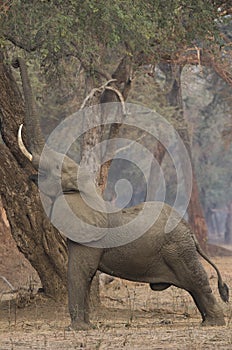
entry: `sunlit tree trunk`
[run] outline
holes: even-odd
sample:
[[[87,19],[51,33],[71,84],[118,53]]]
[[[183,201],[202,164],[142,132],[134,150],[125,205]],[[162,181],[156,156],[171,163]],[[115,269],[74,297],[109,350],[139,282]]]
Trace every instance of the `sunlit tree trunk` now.
[[[200,202],[199,193],[192,157],[190,137],[189,138],[188,126],[184,116],[182,96],[181,89],[181,77],[182,67],[178,65],[164,64],[159,65],[161,69],[165,74],[166,78],[167,100],[170,106],[176,107],[176,111],[173,115],[173,123],[177,131],[182,139],[187,150],[191,161],[193,173],[192,192],[189,205],[188,210],[189,221],[192,227],[194,232],[198,239],[202,247],[202,248],[206,250],[207,236],[207,227],[202,207]],[[186,179],[186,183],[188,183],[188,179]]]
[[[104,107],[104,103],[118,102],[118,96],[114,91],[106,90],[96,94],[90,98],[84,108],[86,108],[86,113],[83,109],[84,117],[84,122],[88,129],[83,135],[81,147],[81,162],[92,174],[97,187],[99,187],[101,192],[103,193],[106,187],[109,168],[112,160],[110,160],[104,163],[102,161],[101,146],[100,148],[100,152],[96,153],[93,152],[93,148],[101,143],[104,138],[116,138],[121,124],[112,124],[108,130],[104,125],[105,119],[107,116],[108,111]],[[125,99],[126,99],[130,89],[130,83],[128,83],[129,77],[129,62],[126,55],[119,63],[119,64],[115,71],[110,78],[115,79],[110,85],[121,93]],[[86,83],[85,96],[91,94],[91,91],[95,88],[102,85],[102,77],[98,75],[92,76],[88,74],[86,76]],[[91,299],[91,303],[95,305],[100,302],[99,293],[99,278],[97,274],[93,282],[94,293],[92,293]],[[103,125],[91,128],[88,118],[88,106],[91,106],[95,117],[96,122]],[[113,156],[113,149],[112,151],[112,158]]]
[[[232,202],[230,202],[227,206],[228,213],[227,214],[225,229],[225,243],[230,244],[232,244]]]
[[[123,57],[112,76],[116,81],[111,84],[121,95],[125,102],[131,89],[131,58],[127,55]],[[102,164],[100,171],[99,178],[99,184],[103,193],[105,189],[107,182],[109,169],[113,158],[115,150],[111,144],[107,147],[107,151],[109,160]],[[113,91],[105,90],[102,96],[100,101],[102,108],[102,117],[104,122],[107,117],[108,113],[112,113],[112,109],[108,110],[109,109],[104,107],[104,103],[119,102],[119,98],[117,94]],[[110,140],[116,138],[119,134],[121,126],[123,122],[123,114],[121,118],[122,123],[114,123],[110,126],[107,138]],[[103,132],[105,131],[103,128]]]
[[[158,184],[157,181],[157,170],[156,166],[158,165],[152,163],[150,169],[149,177],[148,181],[147,196],[147,200],[150,201],[154,201],[157,189]],[[159,165],[161,165],[165,155],[166,151],[165,147],[163,146],[161,142],[157,141],[152,152],[154,157],[158,164]]]

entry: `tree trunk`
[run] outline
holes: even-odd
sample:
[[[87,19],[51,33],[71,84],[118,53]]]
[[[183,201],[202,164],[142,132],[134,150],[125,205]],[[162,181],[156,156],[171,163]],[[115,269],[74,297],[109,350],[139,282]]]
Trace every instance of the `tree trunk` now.
[[[124,101],[126,100],[130,91],[131,87],[131,58],[126,55],[120,62],[114,73],[112,74],[112,78],[117,80],[111,84],[115,88],[122,94]],[[109,160],[103,164],[102,164],[99,177],[99,184],[103,194],[106,187],[108,176],[109,169],[115,152],[114,146],[112,142],[107,148],[107,155]],[[114,91],[105,90],[101,98],[100,102],[102,105],[102,117],[104,122],[107,117],[107,114],[110,113],[112,114],[112,108],[110,111],[104,107],[104,103],[119,102],[119,98]],[[122,123],[113,123],[110,127],[108,136],[107,138],[108,140],[116,138],[118,136]],[[123,123],[123,116],[122,114],[121,119]]]
[[[197,182],[195,174],[193,169],[192,190],[192,192],[189,205],[188,207],[188,211],[189,221],[198,240],[202,248],[206,251],[207,245],[207,235],[208,231],[202,207],[200,202],[199,193]]]
[[[157,190],[157,189],[159,185],[157,182],[157,166],[156,164],[152,162],[151,164],[148,182],[147,195],[147,201],[154,201]],[[166,152],[166,150],[162,143],[157,140],[157,141],[153,150],[153,155],[159,165],[161,166],[162,162]]]
[[[197,182],[194,170],[194,166],[192,158],[190,139],[188,129],[187,123],[184,116],[183,107],[182,95],[181,90],[181,77],[182,67],[177,65],[165,64],[161,64],[160,67],[166,76],[167,100],[170,106],[176,107],[176,110],[173,116],[174,122],[173,121],[174,126],[182,139],[187,150],[191,161],[193,174],[192,192],[188,209],[189,221],[198,240],[204,250],[206,250],[207,236],[207,227],[202,207],[200,202],[199,193]],[[188,179],[185,179],[186,183],[188,183]]]
[[[228,211],[226,220],[225,229],[225,243],[230,244],[232,244],[232,202],[230,202],[227,207]]]
[[[22,97],[9,67],[4,64],[3,59],[3,54],[0,52],[0,103],[1,133],[4,143],[0,145],[0,194],[2,201],[11,229],[11,233],[16,242],[18,248],[22,252],[39,274],[45,293],[56,299],[64,298],[66,291],[66,276],[67,254],[66,245],[64,240],[57,230],[53,227],[44,213],[40,200],[37,188],[28,178],[34,171],[30,164],[24,157],[18,149],[16,136],[19,124],[22,123],[24,116],[24,110]]]
[[[95,96],[90,102],[90,104],[95,110],[96,121],[103,124],[102,125],[88,130],[83,136],[81,154],[81,163],[88,167],[88,168],[95,178],[96,184],[100,189],[103,194],[107,183],[108,173],[111,162],[110,160],[102,164],[102,154],[93,154],[92,149],[95,146],[101,143],[106,132],[107,127],[104,126],[105,119],[107,116],[108,111],[104,107],[104,103],[114,102],[118,102],[117,96],[114,91],[105,90],[101,96]],[[127,98],[131,85],[129,81],[129,63],[127,57],[124,57],[111,77],[118,80],[113,85],[120,91],[125,99]],[[97,273],[92,284],[92,291],[90,301],[91,306],[96,306],[100,303],[99,288],[99,273]],[[100,85],[100,80],[88,75],[86,79],[86,90],[85,95],[89,94],[92,89],[96,87],[96,80]],[[110,128],[108,138],[112,138],[117,136],[121,124],[112,124]],[[85,116],[85,125],[88,125],[88,115]],[[123,85],[122,89],[119,88]]]

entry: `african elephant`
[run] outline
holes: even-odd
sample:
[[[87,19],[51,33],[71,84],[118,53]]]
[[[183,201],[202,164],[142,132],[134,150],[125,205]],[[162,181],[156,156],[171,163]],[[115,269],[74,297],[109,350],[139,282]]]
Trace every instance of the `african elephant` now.
[[[114,276],[133,281],[149,283],[152,290],[159,291],[166,289],[172,285],[185,290],[189,292],[201,314],[204,325],[225,325],[224,317],[221,307],[213,295],[206,272],[198,258],[198,253],[213,266],[218,276],[218,287],[221,298],[226,303],[229,298],[229,291],[227,285],[223,282],[219,271],[201,249],[187,222],[181,219],[176,227],[170,232],[165,232],[165,227],[172,208],[162,203],[162,208],[155,223],[141,236],[131,242],[110,248],[100,248],[86,238],[87,244],[77,243],[68,238],[68,252],[69,256],[68,271],[68,284],[69,308],[71,319],[71,325],[74,330],[90,328],[89,317],[89,293],[92,279],[98,270]],[[61,179],[64,197],[72,211],[84,220],[97,227],[120,227],[132,219],[142,210],[144,203],[131,208],[124,209],[118,214],[107,214],[102,211],[95,211],[87,206],[81,195],[86,195],[91,197],[94,185],[88,176],[84,176],[80,186],[76,178],[78,166],[73,160],[65,156],[62,167],[62,172],[60,177],[60,159],[62,155],[48,149],[49,160],[43,159],[39,167],[41,179],[40,189],[43,189],[43,178],[46,183],[43,191],[52,198],[53,202],[51,217],[57,215],[65,222],[65,214],[62,210],[60,191],[57,181]],[[41,151],[44,144],[36,114],[33,109],[32,96],[24,62],[19,58],[13,65],[19,65],[24,88],[26,108],[26,115],[25,122],[29,136],[28,141],[30,152],[25,148],[19,128],[19,146],[22,151],[32,162],[35,168],[38,169]],[[161,203],[155,202],[148,204],[155,210],[160,208]],[[103,241],[107,236],[107,232],[105,236],[98,238]],[[173,215],[179,220],[178,212]]]

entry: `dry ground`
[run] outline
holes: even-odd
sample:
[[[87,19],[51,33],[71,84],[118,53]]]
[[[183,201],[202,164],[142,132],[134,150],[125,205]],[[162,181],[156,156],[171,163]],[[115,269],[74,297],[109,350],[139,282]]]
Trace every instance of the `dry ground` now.
[[[0,350],[58,350],[91,349],[170,349],[175,350],[184,349],[195,350],[205,349],[232,349],[232,313],[231,302],[227,305],[220,302],[224,309],[227,324],[223,327],[200,327],[200,316],[193,302],[187,293],[174,287],[162,292],[155,292],[149,289],[148,285],[129,282],[116,279],[110,284],[101,289],[102,307],[92,313],[92,323],[96,326],[93,330],[80,332],[66,331],[65,327],[69,324],[69,317],[67,309],[67,303],[58,306],[53,300],[46,299],[41,295],[36,297],[27,304],[27,299],[22,298],[18,295],[18,306],[27,305],[23,308],[17,307],[15,300],[8,300],[10,288],[4,280],[0,278]],[[30,284],[39,286],[38,276],[25,259],[17,250],[9,232],[6,227],[0,231],[0,277],[4,276],[15,288],[24,287]],[[232,289],[232,257],[213,258],[220,269],[225,280]],[[210,278],[211,284],[216,296],[219,300],[217,289],[217,281],[215,272],[208,264],[204,263]]]
[[[227,305],[222,303],[226,317],[226,327],[201,327],[200,322],[200,316],[195,306],[187,293],[174,287],[162,292],[151,291],[147,285],[116,279],[101,290],[102,307],[92,313],[92,320],[96,328],[89,331],[72,332],[65,329],[69,322],[69,317],[66,304],[58,306],[54,301],[46,299],[42,296],[37,297],[27,306],[23,308],[17,308],[14,301],[2,301],[0,311],[0,350],[41,350],[108,349],[187,349],[196,350],[205,349],[232,349],[232,318],[231,303]],[[223,273],[223,278],[232,288],[232,257],[218,258],[213,259]],[[212,287],[218,299],[216,274],[213,269],[204,263],[209,275]],[[2,295],[3,300],[6,295]]]

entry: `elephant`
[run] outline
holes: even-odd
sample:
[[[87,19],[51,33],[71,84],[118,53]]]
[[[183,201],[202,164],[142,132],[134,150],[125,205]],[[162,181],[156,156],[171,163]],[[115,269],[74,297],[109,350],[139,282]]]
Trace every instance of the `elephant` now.
[[[83,196],[92,196],[95,187],[93,182],[86,172],[82,177],[80,182],[76,175],[80,166],[70,158],[47,148],[48,159],[40,157],[44,143],[43,137],[39,125],[38,116],[34,112],[33,99],[24,61],[20,59],[16,59],[13,66],[20,68],[25,98],[26,111],[25,120],[28,138],[29,152],[24,144],[22,138],[22,125],[19,129],[18,140],[20,149],[40,173],[40,189],[51,198],[53,203],[51,217],[56,216],[65,222],[65,214],[62,210],[62,195],[74,214],[78,216],[90,225],[106,228],[104,235],[92,241],[82,231],[80,236],[86,237],[84,242],[77,242],[69,238],[67,239],[68,253],[68,301],[71,320],[71,327],[75,330],[85,330],[91,327],[89,305],[89,294],[92,280],[98,270],[113,276],[132,281],[148,283],[153,291],[161,291],[173,286],[186,290],[191,296],[201,315],[203,325],[224,325],[225,321],[222,309],[212,292],[207,274],[199,259],[199,255],[205,259],[216,271],[218,279],[218,289],[222,300],[227,303],[229,299],[229,288],[223,281],[218,269],[201,248],[188,223],[174,211],[174,218],[179,222],[170,232],[166,232],[165,226],[172,210],[170,206],[164,203],[154,202],[148,203],[149,207],[160,212],[156,220],[142,235],[131,241],[118,246],[104,247],[104,241],[107,237],[107,228],[121,228],[136,217],[143,209],[145,202],[130,208],[124,208],[118,213],[107,214],[102,210],[94,210],[85,203]],[[62,184],[62,194],[60,191],[59,180]],[[61,159],[63,159],[62,170],[60,168]],[[99,245],[94,244],[99,241],[103,243]],[[80,227],[80,231],[84,228]]]

